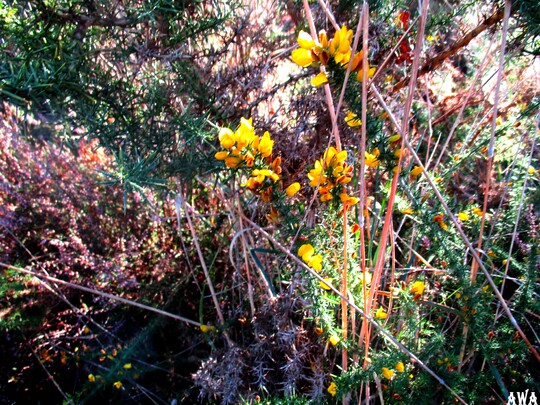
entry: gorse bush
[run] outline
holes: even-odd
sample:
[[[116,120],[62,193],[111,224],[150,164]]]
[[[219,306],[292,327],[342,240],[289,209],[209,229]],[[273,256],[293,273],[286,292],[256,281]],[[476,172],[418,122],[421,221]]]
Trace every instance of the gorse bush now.
[[[3,53],[2,94],[47,123],[46,133],[28,143],[19,135],[20,119],[4,125],[2,238],[4,274],[3,304],[14,303],[1,323],[42,366],[29,376],[26,362],[12,354],[8,396],[21,396],[36,374],[45,372],[53,389],[68,402],[91,402],[107,399],[126,402],[285,403],[510,403],[516,392],[540,393],[538,367],[539,222],[537,140],[538,87],[528,54],[535,46],[534,14],[525,1],[516,6],[483,2],[401,4],[397,2],[318,4],[288,2],[285,9],[232,3],[136,2],[132,3],[11,3],[3,13]],[[62,310],[31,311],[30,300],[58,303]],[[69,290],[59,290],[51,276],[72,282]],[[176,321],[148,317],[156,307]],[[24,289],[37,278],[49,291]],[[124,304],[148,304],[139,309],[111,305],[124,297]],[[70,151],[43,140],[63,139]],[[67,377],[67,370],[77,370],[78,377]],[[276,23],[271,13],[285,16]]]

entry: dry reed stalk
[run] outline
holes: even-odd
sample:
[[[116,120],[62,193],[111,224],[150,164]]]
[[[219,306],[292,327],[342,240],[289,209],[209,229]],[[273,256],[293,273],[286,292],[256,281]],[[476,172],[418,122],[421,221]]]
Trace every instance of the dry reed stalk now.
[[[511,6],[511,0],[506,0],[505,3],[503,24],[499,62],[493,108],[490,139],[488,150],[488,166],[486,172],[486,182],[484,192],[484,198],[481,221],[477,246],[478,252],[482,249],[483,237],[489,193],[491,189],[491,181],[494,157],[495,134],[497,122],[499,98],[506,50],[506,42],[508,31],[508,21],[510,16]],[[463,327],[463,341],[459,357],[458,372],[460,372],[463,365],[469,328],[466,322]],[[476,284],[476,279],[478,268],[478,261],[473,261],[471,268],[470,281],[470,285]]]
[[[403,153],[401,153],[398,159],[395,172],[392,181],[387,205],[387,209],[379,244],[378,252],[367,303],[366,313],[370,313],[373,301],[379,287],[386,258],[386,250],[394,203],[397,190],[398,180],[403,161]],[[408,137],[409,121],[410,112],[416,84],[425,29],[429,4],[429,0],[423,0],[422,6],[412,67],[408,93],[404,109],[404,114],[400,130],[401,140],[401,149],[403,149]],[[365,358],[369,357],[369,345],[371,330],[371,325],[364,324],[359,337],[366,342],[365,351]],[[376,87],[372,86],[373,90]]]
[[[361,31],[363,38],[363,45],[362,49],[364,53],[363,64],[362,106],[361,122],[361,148],[360,155],[365,156],[366,134],[367,79],[368,65],[368,38],[369,16],[369,5],[364,1],[362,8],[361,17],[357,25],[351,51],[351,56],[356,53]],[[358,177],[360,182],[359,208],[360,212],[360,226],[361,230],[360,237],[360,255],[361,269],[365,279],[365,235],[364,237],[365,227],[364,212],[366,191],[365,180],[365,166],[363,158],[360,162],[360,173]],[[348,64],[335,113],[336,118],[338,116],[342,105],[351,70],[351,64]],[[335,22],[335,18],[327,7],[323,6],[324,11],[333,24],[335,29],[339,31],[339,26]],[[346,286],[347,273],[346,256],[342,279],[342,285]],[[354,338],[356,332],[356,318],[351,318],[351,329]],[[342,303],[342,312],[346,314],[346,303]],[[344,217],[344,229],[346,229],[346,217]],[[348,234],[344,231],[344,239],[346,240]],[[342,325],[348,323],[342,319]],[[337,126],[337,120],[332,123]],[[346,248],[343,254],[346,255]],[[336,129],[337,128],[333,128],[333,133]],[[346,362],[344,369],[346,371]],[[346,295],[346,290],[343,294]],[[345,339],[348,336],[344,335]]]
[[[392,241],[391,248],[391,268],[390,281],[387,283],[389,292],[389,298],[388,309],[387,313],[389,314],[392,312],[393,302],[392,286],[394,285],[395,278],[395,274],[396,266],[395,268],[396,260],[396,248],[395,250],[396,244],[395,242],[396,238],[393,230],[391,227],[390,232],[390,240]]]
[[[344,297],[348,297],[348,261],[347,244],[348,240],[347,229],[347,214],[348,206],[344,204],[343,211],[343,265],[341,283],[341,292]],[[348,308],[347,301],[342,299],[341,301],[342,323],[342,332],[344,340],[348,339]],[[348,353],[345,346],[342,351],[342,367],[345,372],[348,368]]]
[[[336,117],[333,99],[330,87],[328,83],[323,85],[325,94],[326,102],[328,106],[332,124],[332,129],[337,151],[340,152],[342,148],[340,137],[337,124],[337,117]],[[317,40],[318,36],[317,31],[314,22],[310,7],[309,6],[308,0],[303,0],[303,5],[310,30],[311,37]],[[325,74],[325,69],[323,65],[320,65],[320,71]]]
[[[251,315],[253,317],[256,311],[255,309],[253,291],[253,285],[252,285],[250,272],[248,259],[248,255],[246,245],[247,244],[244,235],[244,230],[241,213],[242,213],[241,206],[238,195],[237,193],[237,209],[239,214],[239,223],[241,235],[242,246],[244,257],[244,261],[246,277],[248,285],[248,298],[250,303]]]
[[[501,44],[499,63],[497,74],[496,89],[495,88],[491,128],[490,140],[488,150],[488,165],[486,173],[486,182],[484,191],[483,214],[481,220],[480,229],[477,247],[480,250],[482,246],[483,233],[484,229],[489,193],[491,189],[491,175],[493,168],[495,138],[495,134],[497,125],[498,109],[500,89],[504,67],[504,62],[506,51],[506,42],[508,31],[508,21],[510,16],[511,6],[511,0],[506,0],[505,2],[503,26]],[[477,262],[473,262],[471,270],[471,284],[475,283],[478,266]]]
[[[335,108],[330,88],[328,83],[324,85],[325,96],[331,119],[332,125],[332,132],[334,136],[336,145],[336,149],[339,153],[342,149],[337,120],[337,118],[345,90],[346,83],[350,72],[350,63],[346,73],[346,77],[338,104]],[[343,261],[343,266],[341,278],[341,292],[343,297],[347,297],[348,262],[347,243],[347,208],[346,204],[343,208],[343,236],[344,240]],[[348,305],[347,300],[341,299],[341,323],[343,340],[348,338]],[[309,5],[307,0],[303,0],[303,4],[312,38],[317,38],[317,32]],[[342,349],[342,369],[347,372],[348,366],[348,352],[345,346]],[[347,399],[344,395],[341,401],[346,405]],[[320,65],[321,72],[325,72],[324,66]]]
[[[370,309],[373,305],[373,296],[368,299],[366,277],[366,250],[364,233],[366,228],[365,225],[364,210],[367,191],[365,177],[365,159],[367,136],[367,109],[368,73],[368,60],[369,12],[369,7],[364,0],[362,12],[363,44],[362,49],[366,49],[362,61],[362,99],[361,124],[360,171],[361,190],[360,223],[361,241],[360,245],[361,267],[364,280],[363,285],[364,311],[371,314]],[[369,324],[364,318],[358,339],[359,347],[363,344],[362,333]],[[369,350],[369,339],[365,340],[364,368],[368,365],[367,361]],[[366,398],[370,397],[369,386],[366,387]],[[372,280],[371,289],[376,281]]]
[[[184,213],[188,222],[188,226],[190,231],[192,235],[192,239],[199,257],[200,263],[203,270],[218,317],[221,325],[225,325],[225,320],[220,307],[209,272],[206,265],[203,253],[202,252],[195,229],[192,222],[189,210],[191,209],[181,194],[177,194],[176,198],[180,200],[180,204],[184,209]],[[223,334],[228,344],[232,346],[232,342],[227,334],[224,330]]]

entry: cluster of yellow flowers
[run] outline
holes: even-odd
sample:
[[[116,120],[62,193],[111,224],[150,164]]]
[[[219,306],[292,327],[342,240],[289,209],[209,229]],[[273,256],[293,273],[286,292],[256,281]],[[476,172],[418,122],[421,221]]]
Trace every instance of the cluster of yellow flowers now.
[[[421,297],[425,289],[425,283],[422,281],[417,280],[410,286],[409,293],[413,294],[413,300],[418,301]],[[374,318],[383,320],[388,318],[388,313],[384,310],[382,306],[375,311]]]
[[[272,194],[275,187],[281,180],[281,157],[272,158],[274,142],[267,131],[261,136],[257,135],[252,123],[252,119],[241,118],[239,127],[234,131],[229,128],[220,128],[219,137],[220,144],[223,149],[215,154],[216,159],[224,162],[227,167],[235,169],[244,167],[248,169],[248,178],[242,185],[250,190],[256,195],[260,196],[262,200],[269,203],[272,199]],[[287,196],[292,197],[301,189],[300,184],[296,182],[288,186],[285,190]],[[274,222],[278,221],[278,211],[272,206],[268,219]]]
[[[321,202],[331,201],[335,197],[332,193],[336,186],[348,184],[351,180],[353,167],[345,163],[347,156],[347,151],[338,152],[334,147],[330,147],[325,152],[322,158],[316,161],[313,169],[309,171],[308,176],[310,186],[314,187],[318,187]],[[359,199],[348,195],[342,187],[339,196],[346,209],[349,207],[358,203]]]
[[[383,147],[389,152],[384,152],[393,156],[394,160],[397,160],[406,153],[401,148],[401,136],[398,134],[390,136],[387,140],[387,144]],[[374,147],[370,152],[368,151],[365,152],[365,158],[364,162],[367,167],[375,167],[379,166],[381,161],[380,158],[381,152],[378,147]],[[423,168],[419,166],[414,166],[410,172],[411,179],[414,180],[423,172]],[[359,126],[354,124],[359,121],[353,113],[348,113],[346,120],[347,124],[352,127]],[[397,167],[394,167],[394,171],[396,171]]]
[[[352,56],[351,42],[353,37],[353,32],[344,25],[335,34],[331,41],[324,30],[320,31],[318,37],[314,39],[311,35],[304,31],[300,31],[297,41],[300,46],[292,52],[292,60],[297,64],[303,67],[325,65],[327,65],[331,58],[339,65],[347,69],[349,62],[352,71],[357,73],[357,81],[361,81],[363,76],[362,66],[363,54],[362,50]],[[312,80],[312,85],[319,86],[328,82],[326,75],[322,72]],[[375,72],[375,68],[369,68],[368,64],[368,77],[372,77]]]
[[[306,264],[312,268],[317,271],[322,271],[322,255],[315,253],[314,247],[310,244],[304,244],[298,249],[298,254]]]
[[[226,166],[232,168],[237,168],[243,165],[249,167],[253,167],[257,157],[270,158],[272,154],[273,146],[274,142],[271,138],[269,133],[265,132],[262,137],[257,136],[252,123],[252,119],[241,118],[239,128],[234,132],[229,128],[221,128],[219,134],[219,140],[221,145],[224,150],[217,152],[214,157],[218,160],[223,160]]]
[[[389,380],[390,380],[394,377],[395,373],[396,372],[392,369],[388,369],[390,368],[383,367],[382,369],[382,373],[383,377]],[[395,367],[396,370],[401,373],[405,371],[405,366],[403,362],[398,362]]]
[[[380,165],[380,161],[379,158],[381,153],[378,147],[374,147],[369,153],[366,149],[364,159],[364,164],[369,167],[376,167]],[[399,158],[402,152],[401,148],[399,148],[401,137],[400,135],[393,135],[388,138],[388,148],[395,158]],[[351,111],[348,111],[344,121],[348,124],[347,125],[353,128],[361,126],[362,124],[361,120],[357,116],[356,114]],[[411,174],[414,178],[419,175],[422,171],[420,167],[416,167],[412,170]]]

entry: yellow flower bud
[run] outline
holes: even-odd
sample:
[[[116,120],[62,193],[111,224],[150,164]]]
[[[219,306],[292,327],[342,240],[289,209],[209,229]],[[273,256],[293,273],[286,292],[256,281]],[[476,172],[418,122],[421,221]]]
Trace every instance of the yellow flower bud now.
[[[337,386],[333,381],[329,386],[327,390],[332,396],[333,398],[336,395],[337,391]]]
[[[329,291],[332,289],[328,286],[332,284],[331,283],[333,279],[331,278],[325,278],[326,283],[325,283],[321,281],[319,284],[321,288],[325,290]]]
[[[388,314],[384,311],[382,307],[379,307],[375,314],[375,318],[380,319],[386,319],[388,316]]]
[[[316,87],[319,87],[323,85],[328,83],[328,79],[325,73],[323,72],[321,72],[315,76],[311,81],[310,84]]]
[[[207,333],[213,330],[214,328],[213,326],[209,325],[202,324],[200,325],[200,329],[203,333]]]
[[[227,151],[220,151],[215,154],[215,158],[218,160],[225,160],[229,154],[229,152]]]
[[[423,168],[419,166],[415,166],[411,171],[410,174],[411,176],[416,177],[423,172]]]
[[[459,212],[457,215],[459,219],[463,222],[469,220],[469,215],[465,212]]]
[[[293,197],[300,189],[301,188],[300,183],[296,182],[294,183],[293,183],[286,188],[285,192],[289,197]]]
[[[386,379],[391,380],[395,373],[394,372],[394,371],[385,367],[383,367],[382,370],[382,374]]]
[[[337,334],[334,334],[330,337],[329,342],[334,346],[336,346],[341,340]]]

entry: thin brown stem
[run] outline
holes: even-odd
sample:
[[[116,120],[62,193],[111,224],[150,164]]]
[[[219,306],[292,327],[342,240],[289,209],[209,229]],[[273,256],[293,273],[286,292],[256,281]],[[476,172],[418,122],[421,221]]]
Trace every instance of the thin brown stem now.
[[[427,73],[436,69],[446,60],[457,53],[461,49],[467,46],[474,38],[487,29],[504,19],[504,10],[500,9],[486,19],[462,38],[451,46],[446,50],[436,55],[427,62],[419,69],[418,76],[422,76]],[[411,79],[407,77],[396,84],[393,89],[396,92],[400,90],[408,84]]]

